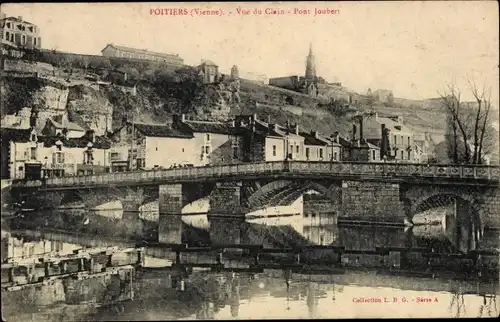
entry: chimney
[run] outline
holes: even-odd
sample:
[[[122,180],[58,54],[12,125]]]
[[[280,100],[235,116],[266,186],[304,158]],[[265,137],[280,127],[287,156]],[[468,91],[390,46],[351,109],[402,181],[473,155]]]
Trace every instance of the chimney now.
[[[354,142],[356,139],[356,133],[357,129],[356,124],[353,124],[352,133],[352,141]]]
[[[91,142],[95,143],[95,131],[91,129],[92,130],[88,130],[87,133],[87,137]]]
[[[318,132],[316,131],[311,131],[310,134],[316,138],[318,138]]]
[[[363,140],[363,118],[361,115],[359,118],[359,127],[360,135],[360,139]]]
[[[299,135],[299,125],[297,124],[295,124],[295,134],[298,135]]]
[[[181,120],[180,118],[181,123],[185,123],[186,119],[186,115],[185,114],[181,114]]]
[[[339,143],[339,132],[337,131],[335,131],[333,135],[334,139],[335,144],[336,143]]]
[[[23,21],[22,16],[19,16],[17,17],[19,21],[20,19],[22,22],[22,19]]]
[[[231,122],[231,127],[235,128],[236,127],[236,123],[234,119],[232,119]]]

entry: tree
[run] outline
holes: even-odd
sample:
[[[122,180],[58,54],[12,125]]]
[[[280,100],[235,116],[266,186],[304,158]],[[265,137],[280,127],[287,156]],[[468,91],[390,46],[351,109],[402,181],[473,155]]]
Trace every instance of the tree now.
[[[468,79],[468,86],[475,99],[474,103],[461,101],[461,91],[456,88],[454,84],[448,84],[445,94],[440,94],[446,115],[447,126],[445,138],[447,152],[449,157],[453,163],[478,164],[484,163],[484,156],[491,151],[492,146],[491,137],[491,119],[490,115],[491,103],[491,90],[488,94],[484,87],[480,90],[473,80]]]

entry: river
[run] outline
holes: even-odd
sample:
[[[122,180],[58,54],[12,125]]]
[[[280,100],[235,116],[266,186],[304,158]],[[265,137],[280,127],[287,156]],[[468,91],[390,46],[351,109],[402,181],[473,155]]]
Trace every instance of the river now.
[[[295,273],[282,269],[267,269],[260,273],[214,272],[196,268],[183,280],[182,289],[175,285],[170,270],[148,270],[154,267],[168,267],[172,263],[152,247],[148,247],[144,271],[140,272],[134,284],[134,300],[104,307],[93,306],[89,304],[65,305],[61,308],[38,307],[29,314],[16,312],[17,307],[2,309],[10,312],[11,320],[155,320],[178,319],[265,319],[284,318],[435,317],[461,317],[498,316],[500,309],[497,299],[499,293],[498,275],[478,276],[455,274],[455,269],[463,264],[449,259],[423,263],[415,257],[410,266],[424,265],[422,270],[436,273],[424,275],[415,273],[395,274],[392,270],[382,269],[381,258],[375,255],[346,255],[341,258],[347,269],[341,274],[315,274]],[[258,243],[265,241],[273,246],[292,246],[300,244],[327,245],[338,245],[350,250],[369,250],[386,246],[409,247],[427,247],[443,253],[457,252],[456,238],[443,228],[422,229],[395,227],[340,225],[332,214],[324,214],[311,218],[289,218],[281,222],[252,219],[240,225],[241,234],[246,234],[244,241]],[[102,246],[134,246],[134,241],[77,232],[60,232],[37,230],[11,230],[2,226],[2,257],[28,256],[50,252],[69,253],[78,248]],[[183,227],[184,239],[210,238],[210,224],[195,224],[192,217]],[[498,231],[486,231],[477,248],[487,250],[497,248],[500,235]],[[489,259],[488,264],[498,270],[498,256]],[[30,307],[30,300],[25,298],[18,307]],[[320,263],[323,257],[309,258]]]

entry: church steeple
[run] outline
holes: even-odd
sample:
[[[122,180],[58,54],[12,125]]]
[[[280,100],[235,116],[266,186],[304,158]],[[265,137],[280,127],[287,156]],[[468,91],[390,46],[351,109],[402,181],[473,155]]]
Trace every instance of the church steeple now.
[[[305,74],[305,78],[308,80],[315,80],[316,78],[315,58],[313,52],[312,48],[312,44],[311,42],[309,49],[309,53],[307,57]]]

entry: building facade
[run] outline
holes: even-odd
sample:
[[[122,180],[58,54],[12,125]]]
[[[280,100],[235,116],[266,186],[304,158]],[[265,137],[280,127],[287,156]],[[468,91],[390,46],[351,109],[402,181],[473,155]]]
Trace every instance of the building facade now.
[[[201,64],[198,67],[200,79],[201,78],[205,84],[210,84],[218,82],[219,78],[220,78],[219,69],[218,65],[213,62],[209,60],[203,60]]]
[[[108,159],[109,159],[108,152],[111,146],[109,141],[104,137],[96,137],[91,130],[78,138],[70,138],[60,133],[54,136],[40,136],[34,128],[28,129],[2,128],[2,178],[19,179],[25,179],[29,167],[36,165],[40,166],[42,177],[58,177],[72,175],[82,175],[102,172],[106,172],[109,166]]]
[[[314,97],[318,97],[318,83],[320,79],[316,74],[316,70],[315,57],[312,50],[312,45],[310,45],[309,52],[306,61],[305,73],[303,77],[297,76],[288,76],[272,78],[269,79],[269,85],[291,90],[299,92]]]
[[[7,17],[2,14],[2,18],[0,20],[0,33],[2,45],[16,48],[37,49],[41,49],[41,40],[39,28],[34,24],[24,20],[21,16],[17,17]]]
[[[300,135],[304,137],[304,157],[306,161],[342,161],[342,147],[338,140],[334,140],[334,134],[330,138],[320,135],[317,131],[312,131],[309,133],[301,132]]]
[[[176,65],[184,65],[184,60],[177,54],[170,54],[154,52],[147,50],[143,49],[139,49],[111,44],[108,44],[101,52],[103,57],[112,57],[134,59],[138,59],[156,61],[164,62],[169,64]]]
[[[416,162],[415,152],[414,135],[411,129],[404,125],[402,116],[381,116],[377,113],[373,116],[361,116],[357,118],[359,126],[353,125],[353,138],[356,142],[357,139],[363,140],[372,145],[377,146],[380,150],[380,160],[403,162]]]

